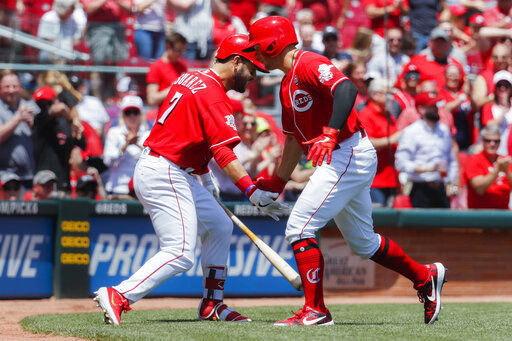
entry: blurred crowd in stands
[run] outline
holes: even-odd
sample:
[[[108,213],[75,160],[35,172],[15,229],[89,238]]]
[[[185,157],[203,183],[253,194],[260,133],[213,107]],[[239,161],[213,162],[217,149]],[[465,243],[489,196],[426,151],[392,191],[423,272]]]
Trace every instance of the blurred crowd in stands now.
[[[355,104],[368,136],[378,152],[378,169],[371,191],[375,207],[478,208],[508,209],[511,205],[512,99],[512,0],[139,0],[8,0],[1,3],[0,24],[41,38],[64,50],[77,50],[91,55],[91,60],[81,64],[116,66],[149,66],[145,75],[90,72],[66,74],[58,71],[28,72],[0,71],[0,200],[42,200],[60,197],[85,197],[98,200],[134,198],[132,175],[143,141],[148,135],[171,84],[186,70],[208,67],[217,46],[225,36],[246,32],[251,22],[267,15],[284,15],[294,23],[301,49],[324,54],[358,86],[359,93]],[[274,101],[275,88],[280,85],[281,76],[273,74],[259,77],[244,94],[230,92],[238,132],[242,139],[235,152],[253,178],[272,176],[280,159],[284,138],[279,128],[279,118],[265,112],[263,108]],[[18,63],[69,64],[77,62],[0,37],[0,61]],[[300,161],[286,187],[283,199],[294,201],[315,169],[305,158]],[[243,201],[244,197],[213,161],[210,166],[219,184],[223,201]]]

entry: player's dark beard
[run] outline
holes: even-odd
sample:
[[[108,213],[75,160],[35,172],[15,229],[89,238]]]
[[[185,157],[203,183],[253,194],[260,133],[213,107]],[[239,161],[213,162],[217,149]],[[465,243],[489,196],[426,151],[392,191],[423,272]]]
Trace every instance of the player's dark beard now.
[[[429,121],[435,123],[437,123],[439,120],[440,119],[437,107],[426,107],[425,109],[424,118]]]
[[[234,85],[233,89],[238,92],[243,93],[245,92],[247,84],[247,79],[248,78],[244,77],[243,72],[241,69],[237,69],[234,74]]]

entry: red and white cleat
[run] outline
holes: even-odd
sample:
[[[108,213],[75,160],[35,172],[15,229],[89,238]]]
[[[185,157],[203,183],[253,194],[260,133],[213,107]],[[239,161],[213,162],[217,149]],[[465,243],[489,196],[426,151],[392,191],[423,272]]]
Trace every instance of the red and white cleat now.
[[[307,306],[302,307],[304,308],[300,308],[294,316],[285,320],[275,322],[273,326],[295,326],[318,325],[325,326],[334,324],[332,317],[328,309],[324,312],[317,311]]]
[[[110,287],[102,287],[94,293],[95,297],[93,299],[97,304],[104,312],[104,319],[105,323],[109,324],[120,325],[121,321],[121,314],[124,310],[125,313],[131,309],[128,301],[123,295],[119,293],[114,289]]]
[[[234,322],[251,322],[251,319],[243,316],[234,310],[233,310],[221,301],[216,300],[212,300],[202,299],[198,309],[198,316],[199,320],[223,321]]]
[[[446,281],[446,269],[443,264],[439,263],[428,264],[429,270],[429,278],[423,285],[417,288],[420,302],[424,303],[424,312],[425,324],[430,324],[435,322],[438,318],[441,308],[441,293],[443,286]]]

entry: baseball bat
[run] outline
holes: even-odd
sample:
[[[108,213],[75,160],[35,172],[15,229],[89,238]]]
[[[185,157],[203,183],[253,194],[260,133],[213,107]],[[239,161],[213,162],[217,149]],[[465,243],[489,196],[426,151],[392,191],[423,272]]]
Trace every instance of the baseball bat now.
[[[280,256],[269,246],[257,236],[236,216],[218,199],[216,198],[217,201],[231,219],[251,240],[268,260],[290,283],[297,291],[303,290],[301,279],[295,270]]]

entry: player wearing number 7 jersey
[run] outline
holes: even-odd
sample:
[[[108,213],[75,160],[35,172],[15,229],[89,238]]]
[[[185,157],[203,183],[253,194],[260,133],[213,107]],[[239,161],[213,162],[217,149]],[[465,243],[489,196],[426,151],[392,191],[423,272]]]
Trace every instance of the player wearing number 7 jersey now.
[[[356,86],[325,57],[312,52],[301,51],[295,48],[297,41],[293,26],[285,17],[271,16],[255,21],[249,29],[250,41],[248,51],[254,50],[267,69],[281,69],[285,74],[281,84],[282,124],[286,138],[282,160],[273,179],[258,180],[258,187],[276,192],[281,192],[304,151],[317,168],[294,206],[287,223],[286,237],[292,245],[305,293],[305,305],[291,318],[276,322],[276,326],[313,325],[329,325],[334,323],[323,299],[323,282],[324,260],[315,237],[317,232],[328,222],[333,219],[353,252],[361,257],[370,259],[403,275],[414,283],[425,309],[425,323],[433,323],[437,318],[441,307],[440,295],[445,277],[445,267],[440,263],[425,265],[419,264],[413,260],[392,240],[375,233],[373,229],[370,189],[376,170],[377,162],[376,152],[368,138],[353,106],[357,92]]]
[[[105,313],[106,323],[120,324],[120,312],[130,310],[129,305],[141,298],[167,279],[191,268],[194,264],[197,235],[202,239],[201,262],[204,275],[204,290],[198,313],[200,320],[251,321],[223,304],[224,283],[227,273],[227,262],[232,230],[232,222],[212,196],[215,190],[207,165],[212,157],[240,189],[263,212],[278,220],[276,214],[285,206],[274,201],[279,194],[258,190],[231,149],[241,140],[237,134],[232,107],[225,91],[232,89],[243,93],[248,82],[254,78],[256,69],[265,70],[263,65],[255,58],[254,53],[242,52],[248,42],[248,35],[235,35],[224,40],[220,45],[214,65],[208,70],[186,73],[174,82],[159,112],[156,123],[144,144],[145,148],[136,166],[134,176],[134,188],[137,196],[150,216],[160,244],[160,250],[129,278],[114,287],[102,287],[95,294],[95,300]],[[198,174],[202,179],[204,188],[193,175]]]

